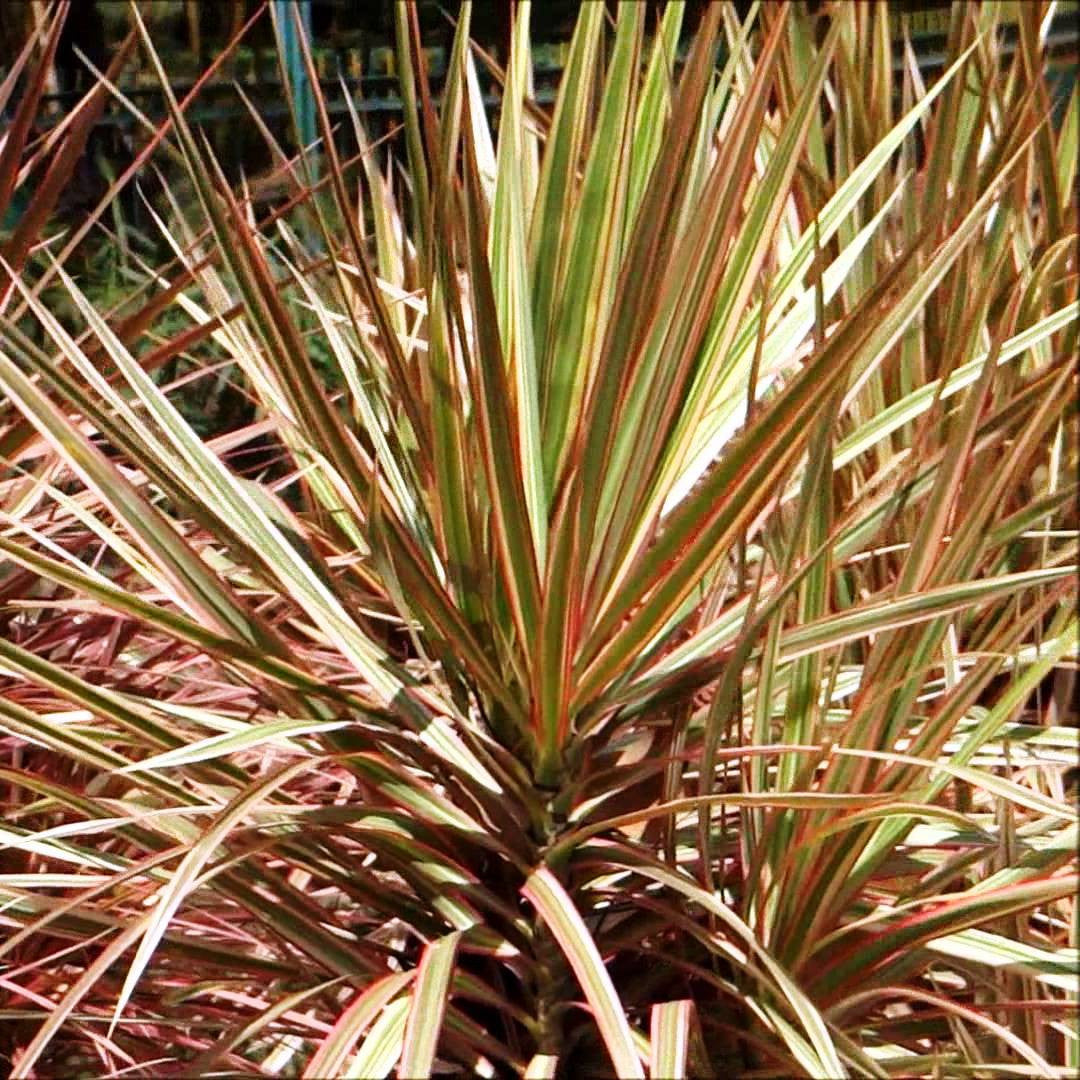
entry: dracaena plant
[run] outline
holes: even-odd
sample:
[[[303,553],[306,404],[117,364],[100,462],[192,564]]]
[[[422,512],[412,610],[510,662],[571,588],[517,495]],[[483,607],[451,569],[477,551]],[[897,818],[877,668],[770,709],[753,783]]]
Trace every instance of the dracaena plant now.
[[[384,145],[365,133],[358,102],[334,125],[301,33],[320,139],[294,152],[267,133],[285,201],[268,212],[224,176],[177,101],[137,9],[132,22],[170,110],[153,140],[183,164],[153,203],[171,252],[121,314],[102,313],[56,258],[5,270],[12,297],[0,328],[0,383],[9,401],[2,441],[0,724],[4,733],[0,1004],[11,1076],[102,1075],[505,1076],[1057,1076],[1076,1064],[1075,816],[1062,777],[1076,745],[1066,694],[1074,652],[1076,245],[1076,90],[1060,125],[1051,124],[1043,55],[1050,5],[1028,3],[1009,52],[992,4],[954,8],[944,69],[925,83],[908,44],[895,57],[885,4],[710,6],[692,28],[681,5],[582,5],[552,109],[533,96],[527,2],[518,5],[505,69],[470,45],[466,3],[437,95],[425,69],[416,7],[396,8],[402,126]],[[255,402],[252,423],[201,437],[183,417],[209,379],[229,378]],[[83,321],[64,327],[39,296],[43,279],[65,285]],[[486,116],[479,75],[498,83],[498,120]]]

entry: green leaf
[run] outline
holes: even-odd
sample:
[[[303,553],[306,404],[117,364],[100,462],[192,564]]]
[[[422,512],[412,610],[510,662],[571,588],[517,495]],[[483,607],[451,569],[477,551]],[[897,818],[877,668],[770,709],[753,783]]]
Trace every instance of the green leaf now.
[[[650,1039],[651,1043],[650,1076],[677,1079],[685,1077],[692,1032],[691,1024],[695,1014],[695,1005],[692,999],[685,999],[652,1005]]]
[[[425,946],[411,994],[411,1002],[398,1074],[403,1077],[430,1077],[444,1015],[448,1004],[456,955],[462,932],[458,931]]]
[[[781,663],[873,634],[931,619],[1029,588],[1064,580],[1071,573],[1068,569],[1051,567],[1027,572],[951,584],[862,606],[786,632],[783,636]]]
[[[303,1075],[306,1080],[315,1080],[320,1077],[339,1075],[345,1062],[356,1043],[388,1004],[410,983],[415,973],[410,971],[389,974],[379,979],[358,993],[338,1019],[329,1035],[322,1041],[308,1062]]]
[[[293,777],[313,765],[311,761],[303,759],[273,773],[261,782],[240,793],[205,832],[201,840],[190,849],[166,885],[159,891],[156,906],[134,926],[139,944],[117,998],[110,1027],[110,1036],[170,922],[225,837],[248,814],[277,789]]]
[[[119,771],[123,773],[140,772],[156,769],[174,768],[196,762],[220,758],[269,743],[299,749],[289,742],[290,737],[337,730],[347,726],[349,721],[312,722],[301,720],[283,720],[246,728],[241,731],[209,737],[126,766]]]
[[[545,867],[532,872],[521,892],[538,911],[569,962],[590,1006],[617,1075],[630,1078],[645,1076],[624,1010],[598,949],[571,898],[551,871]]]
[[[381,1080],[389,1075],[400,1058],[404,1046],[405,1029],[410,1008],[410,998],[400,997],[385,1005],[360,1048],[347,1064],[340,1076],[354,1080]]]

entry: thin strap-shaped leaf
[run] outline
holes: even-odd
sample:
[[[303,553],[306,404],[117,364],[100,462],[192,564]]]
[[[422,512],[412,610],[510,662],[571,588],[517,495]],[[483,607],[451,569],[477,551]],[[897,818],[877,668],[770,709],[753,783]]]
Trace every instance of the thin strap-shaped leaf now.
[[[99,493],[118,519],[124,522],[154,556],[191,611],[197,611],[220,632],[230,633],[245,642],[279,652],[271,643],[271,632],[266,624],[241,606],[158,510],[144,498],[96,446],[80,432],[73,430],[66,417],[44,394],[38,385],[26,377],[6,354],[0,351],[0,384],[38,430],[58,451],[87,485]]]
[[[525,1080],[554,1080],[557,1073],[559,1059],[557,1055],[535,1054],[530,1060],[524,1074]]]
[[[21,157],[31,133],[33,123],[42,95],[45,91],[67,13],[67,7],[57,5],[51,23],[45,28],[41,36],[42,55],[31,68],[19,99],[15,114],[5,127],[3,144],[0,148],[0,214],[6,213],[17,182]]]
[[[577,420],[597,369],[596,358],[610,313],[620,261],[630,161],[633,116],[636,103],[639,60],[644,21],[643,5],[619,5],[614,44],[571,235],[567,239],[566,270],[547,356],[540,359],[545,395],[542,418],[544,475],[549,491],[557,490],[564,463],[576,436]]]
[[[928,950],[939,955],[975,963],[993,969],[1010,971],[1028,977],[1049,987],[1080,994],[1080,978],[1077,974],[1079,957],[1075,948],[1062,948],[1053,950],[1016,940],[982,929],[969,929],[935,938],[925,945]]]
[[[32,572],[91,598],[108,609],[146,623],[221,659],[235,661],[238,665],[310,695],[323,695],[370,714],[373,707],[356,695],[341,691],[271,655],[248,646],[244,643],[205,628],[198,622],[159,604],[150,603],[137,595],[98,578],[90,571],[82,572],[0,535],[0,551],[8,558]]]
[[[618,1077],[643,1079],[645,1075],[623,1007],[595,943],[567,892],[548,868],[544,867],[532,872],[521,892],[538,911],[568,960],[591,1008]]]
[[[623,661],[649,641],[700,579],[707,550],[724,551],[766,502],[809,437],[808,421],[828,399],[834,383],[844,377],[846,366],[874,332],[863,320],[890,291],[907,261],[901,256],[860,304],[859,311],[826,344],[815,359],[792,382],[769,412],[754,424],[710,472],[698,489],[674,510],[653,545],[641,553],[584,643],[577,661],[579,704],[598,691]]]
[[[467,244],[477,342],[474,351],[477,413],[475,420],[480,437],[483,464],[492,503],[492,526],[497,544],[498,560],[507,592],[517,634],[528,656],[539,619],[540,587],[520,457],[522,450],[515,433],[513,399],[498,332],[498,319],[486,249],[487,215],[481,199],[480,182],[471,129],[466,125],[464,142]]]
[[[838,444],[834,458],[834,469],[839,469],[870,447],[925,412],[936,398],[946,399],[975,382],[987,361],[988,354],[984,353],[973,360],[956,368],[943,382],[934,379],[887,407]],[[1044,317],[1035,324],[1005,341],[997,357],[997,364],[1002,365],[1022,355],[1063,328],[1075,322],[1080,314],[1080,301],[1074,301],[1062,309]]]
[[[281,720],[249,727],[244,730],[215,736],[194,742],[165,753],[156,755],[125,767],[120,772],[140,772],[155,769],[173,768],[187,764],[223,757],[269,743],[287,744],[290,737],[336,730],[348,726],[349,720],[318,722],[303,720]]]
[[[867,984],[896,956],[934,939],[973,927],[1071,895],[1080,883],[1080,878],[1073,872],[976,893],[934,898],[927,911],[900,918],[895,926],[877,927],[869,940],[863,936],[843,949],[832,949],[828,957],[822,957],[811,976],[816,990],[830,993],[840,986],[850,987],[854,979]]]
[[[547,559],[548,499],[543,468],[540,421],[541,386],[535,350],[527,272],[526,242],[528,205],[523,101],[528,92],[528,74],[531,61],[528,30],[531,5],[526,1],[520,7],[515,18],[507,80],[503,90],[498,147],[496,183],[488,243],[492,283],[505,362],[508,366],[513,390],[523,484],[539,575],[543,577]]]
[[[412,990],[410,1007],[399,1068],[399,1077],[428,1077],[431,1073],[443,1020],[450,994],[456,954],[462,935],[461,930],[455,932],[425,946]]]
[[[138,939],[143,927],[140,922],[121,930],[117,937],[102,951],[71,986],[52,1010],[31,1041],[22,1052],[10,1075],[13,1080],[26,1080],[34,1075],[34,1066],[48,1045],[84,997],[95,987],[108,971]]]
[[[346,1060],[358,1040],[390,1001],[413,979],[415,971],[388,974],[359,992],[335,1023],[331,1032],[320,1044],[309,1060],[303,1074],[304,1080],[316,1080],[323,1077],[339,1075]]]
[[[360,1048],[348,1063],[340,1075],[348,1080],[381,1080],[389,1075],[399,1060],[403,1047],[407,1019],[410,1009],[409,997],[399,997],[385,1006]]]
[[[694,1012],[694,1002],[690,999],[659,1003],[652,1006],[650,1018],[650,1038],[651,1048],[649,1074],[653,1077],[680,1080],[687,1075],[686,1071],[691,1033],[691,1023]]]
[[[644,507],[668,456],[670,436],[693,403],[688,398],[711,319],[721,321],[727,334],[735,322],[725,315],[741,306],[737,296],[751,288],[751,264],[763,260],[782,201],[775,195],[794,166],[804,125],[788,123],[786,153],[775,157],[766,178],[775,198],[767,200],[761,187],[752,198],[753,225],[736,227],[754,170],[752,149],[758,141],[788,8],[783,7],[777,25],[765,36],[750,87],[735,111],[723,152],[717,156],[701,194],[690,209],[686,229],[668,243],[666,262],[624,267],[623,278],[632,271],[656,280],[642,314],[653,314],[649,322],[635,328],[636,349],[628,350],[628,342],[605,342],[631,354],[632,362],[615,355],[606,358],[622,370],[618,408],[610,433],[604,432],[603,493],[586,493],[588,513],[584,522],[591,545],[590,609],[601,611],[632,551],[653,520]],[[819,62],[817,77],[823,77],[829,59],[826,53]],[[590,441],[601,437],[591,430]]]
[[[254,1038],[282,1018],[292,1019],[301,1014],[298,1007],[311,999],[328,991],[341,984],[345,979],[338,977],[290,994],[283,995],[268,1008],[246,1023],[239,1024],[213,1045],[211,1049],[194,1060],[189,1067],[197,1075],[208,1075],[221,1059],[236,1047]]]
[[[672,0],[665,7],[654,37],[636,116],[627,197],[626,219],[629,228],[634,223],[646,182],[654,166],[661,147],[670,108],[670,99],[674,78],[674,65],[686,7],[684,0]]]
[[[114,1006],[110,1034],[115,1027],[170,922],[214,853],[231,830],[274,791],[303,771],[312,767],[313,760],[306,759],[287,765],[241,793],[230,803],[198,843],[192,847],[168,882],[159,892],[157,905],[133,927],[141,939]]]
[[[929,619],[1028,588],[1066,579],[1073,571],[1067,567],[1048,567],[1040,569],[991,578],[963,581],[897,598],[892,598],[849,610],[785,632],[782,641],[781,663],[872,634]]]
[[[604,11],[595,5],[583,5],[580,10],[564,67],[541,169],[535,207],[532,216],[529,246],[532,309],[536,354],[542,358],[548,356],[548,340],[556,332],[555,309],[567,269],[574,209],[577,204],[577,174],[589,125],[591,82],[599,57]]]
[[[593,841],[603,853],[602,857],[612,865],[624,866],[673,890],[707,910],[753,958],[776,992],[786,999],[794,1015],[803,1028],[816,1059],[817,1074],[830,1077],[844,1077],[848,1075],[834,1045],[825,1022],[818,1010],[793,979],[758,941],[750,927],[715,894],[704,890],[681,872],[673,870],[641,852],[632,851],[624,845]]]

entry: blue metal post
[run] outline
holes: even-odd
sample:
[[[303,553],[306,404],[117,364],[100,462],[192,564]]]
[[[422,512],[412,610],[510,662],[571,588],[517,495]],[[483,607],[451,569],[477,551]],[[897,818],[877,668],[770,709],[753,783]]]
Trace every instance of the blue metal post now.
[[[293,12],[297,15],[308,43],[312,45],[310,0],[275,0],[277,10],[284,64],[292,91],[300,138],[304,146],[310,145],[316,138],[315,105],[314,98],[302,57],[295,19]]]

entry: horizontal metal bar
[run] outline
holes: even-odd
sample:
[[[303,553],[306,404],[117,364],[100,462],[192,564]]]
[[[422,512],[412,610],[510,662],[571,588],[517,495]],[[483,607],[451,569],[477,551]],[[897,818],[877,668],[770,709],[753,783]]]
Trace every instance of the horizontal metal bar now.
[[[347,89],[361,91],[354,103],[358,111],[369,113],[399,113],[402,108],[400,97],[385,91],[396,86],[397,78],[392,74],[372,74],[320,80],[320,86],[331,95],[326,102],[331,113],[344,113],[348,107],[338,95],[343,82]],[[1080,11],[1066,10],[1056,16],[1046,42],[1047,54],[1060,48],[1075,53],[1080,32]],[[928,48],[930,40],[944,45],[944,35],[931,33],[919,40],[913,35],[912,42],[916,47],[916,60],[921,71],[928,72],[939,70],[945,65],[946,55],[943,48]],[[191,117],[196,120],[222,120],[247,115],[242,105],[191,110]],[[75,105],[83,96],[83,91],[73,90],[41,96],[43,105]],[[137,86],[123,89],[125,95],[135,100],[160,99],[162,91],[156,86]],[[107,113],[97,122],[99,127],[126,128],[134,125],[134,118],[127,114]],[[282,93],[282,84],[276,80],[257,80],[241,84],[246,91]],[[1016,51],[1018,34],[1015,26],[1004,25],[1002,48],[1005,57]],[[232,91],[235,80],[223,80],[206,84],[202,93],[208,95]],[[261,114],[270,117],[287,114],[286,105],[275,103],[257,105]],[[533,97],[539,104],[549,104],[555,101],[555,90],[540,86]],[[535,66],[537,76],[558,76],[562,70],[559,66],[545,63]],[[898,72],[903,69],[902,44],[894,40],[893,70]],[[177,97],[183,97],[195,83],[175,83],[172,88]],[[499,105],[499,95],[489,93],[484,96],[485,106],[492,107]],[[1060,58],[1058,63],[1075,65],[1075,56]],[[432,77],[436,90],[442,81],[442,74]],[[1052,69],[1057,67],[1054,56],[1048,55],[1048,64]]]
[[[193,108],[186,114],[189,122],[223,121],[249,115],[244,108],[236,106]],[[402,109],[401,99],[396,97],[365,98],[353,103],[356,111],[362,113],[389,114],[400,113]],[[103,128],[129,128],[135,126],[137,120],[127,112],[102,115],[96,126]],[[289,105],[283,101],[259,105],[259,114],[265,118],[275,118],[289,115]],[[326,101],[327,112],[332,115],[346,114],[349,107],[343,98]],[[542,105],[554,104],[556,97],[555,91],[539,90],[533,94],[533,100]],[[497,108],[501,100],[498,96],[488,94],[481,98],[487,108]],[[158,115],[152,114],[146,117],[153,123],[163,122],[167,115],[163,112]]]

